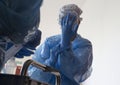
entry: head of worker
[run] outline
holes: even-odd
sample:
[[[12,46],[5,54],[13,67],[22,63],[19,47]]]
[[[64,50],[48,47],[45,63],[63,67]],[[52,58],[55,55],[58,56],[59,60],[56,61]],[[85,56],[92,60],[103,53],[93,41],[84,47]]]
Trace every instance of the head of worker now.
[[[68,5],[64,5],[60,10],[59,17],[59,23],[61,26],[62,34],[62,38],[65,42],[65,40],[72,41],[74,40],[77,34],[77,32],[79,25],[82,20],[83,19],[79,16],[82,14],[82,10],[75,4],[66,4]]]

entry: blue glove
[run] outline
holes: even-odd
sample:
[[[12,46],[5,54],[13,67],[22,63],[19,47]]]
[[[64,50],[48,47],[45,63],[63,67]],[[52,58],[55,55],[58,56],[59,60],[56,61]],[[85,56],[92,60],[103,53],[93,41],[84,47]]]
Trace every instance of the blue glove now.
[[[41,36],[41,31],[39,30],[37,30],[34,35],[30,40],[29,42],[25,44],[21,50],[14,56],[18,58],[23,58],[25,56],[31,56],[29,55],[33,54],[35,53],[31,50],[35,50],[36,46],[40,44]]]
[[[19,51],[17,51],[19,52],[15,54],[15,57],[19,58],[23,58],[25,56],[29,56],[34,53],[32,50],[27,48],[28,47],[23,46],[23,48]],[[7,44],[6,50],[5,48],[6,51],[14,45],[13,43],[9,42]]]
[[[72,40],[73,41],[74,40],[77,34],[77,32],[80,21],[76,21],[78,20],[78,17],[76,15],[69,13],[67,14],[65,14],[67,15],[63,17],[61,21],[62,31],[61,45],[63,48],[69,47]]]
[[[34,52],[29,49],[28,49],[25,47],[24,47],[14,56],[18,58],[23,58],[25,56],[31,56],[29,55],[34,54]]]

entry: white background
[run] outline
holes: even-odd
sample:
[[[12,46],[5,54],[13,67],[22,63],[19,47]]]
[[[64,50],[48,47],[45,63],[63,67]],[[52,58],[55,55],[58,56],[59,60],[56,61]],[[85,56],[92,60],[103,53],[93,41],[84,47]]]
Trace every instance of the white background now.
[[[93,52],[94,56],[93,63],[93,71],[91,77],[84,82],[83,85],[120,85],[120,62],[120,39],[120,0],[44,0],[44,2],[41,9],[41,17],[40,30],[42,30],[42,41],[40,42],[43,42],[46,37],[56,34],[60,33],[60,27],[58,23],[58,19],[59,9],[65,4],[74,3],[78,5],[83,11],[82,18],[83,16],[83,21],[80,26],[78,32],[80,34],[84,37],[89,39],[92,42],[93,46]]]

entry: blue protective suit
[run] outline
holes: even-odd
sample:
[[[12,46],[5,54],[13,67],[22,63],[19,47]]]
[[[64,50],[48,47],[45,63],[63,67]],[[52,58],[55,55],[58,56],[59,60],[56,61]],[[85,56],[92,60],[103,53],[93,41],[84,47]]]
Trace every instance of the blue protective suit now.
[[[60,48],[61,35],[58,35],[54,36],[47,38],[45,42],[39,46],[35,53],[34,57],[33,55],[33,60],[34,60],[38,62],[52,67],[58,70],[60,70],[59,71],[61,75],[61,85],[78,85],[83,81],[87,79],[90,75],[92,70],[91,67],[93,57],[92,54],[92,46],[90,41],[81,37],[80,35],[77,35],[76,39],[71,43],[71,47],[67,48],[69,49],[64,50]],[[39,81],[46,82],[50,84],[51,85],[55,85],[55,76],[52,75],[52,74],[45,72],[44,72],[40,70],[35,67],[30,66],[28,73],[30,77]]]

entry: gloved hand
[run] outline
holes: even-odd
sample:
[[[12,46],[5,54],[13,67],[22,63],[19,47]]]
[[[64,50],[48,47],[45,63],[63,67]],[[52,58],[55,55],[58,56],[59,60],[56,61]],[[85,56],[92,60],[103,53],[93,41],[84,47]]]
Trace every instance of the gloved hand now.
[[[30,55],[35,53],[31,50],[25,47],[24,47],[17,53],[16,53],[15,57],[18,58],[24,58],[24,56],[30,56]]]
[[[23,44],[23,48],[14,56],[18,58],[23,58],[25,56],[31,56],[29,55],[34,54],[33,50],[35,50],[37,45],[41,44],[40,43],[41,37],[41,31],[39,30],[37,30],[34,35],[35,36],[31,37],[30,41],[24,45]]]
[[[15,54],[15,57],[19,58],[23,58],[25,56],[29,56],[34,53],[32,49],[26,48],[28,47],[23,46],[23,48]],[[8,42],[7,45],[6,50],[7,50],[13,46],[14,44],[10,42]]]
[[[67,15],[63,17],[61,21],[62,33],[61,42],[61,46],[64,48],[69,47],[72,40],[73,41],[74,40],[77,34],[78,27],[80,23],[80,20],[75,14],[69,13],[67,14],[65,14]]]

